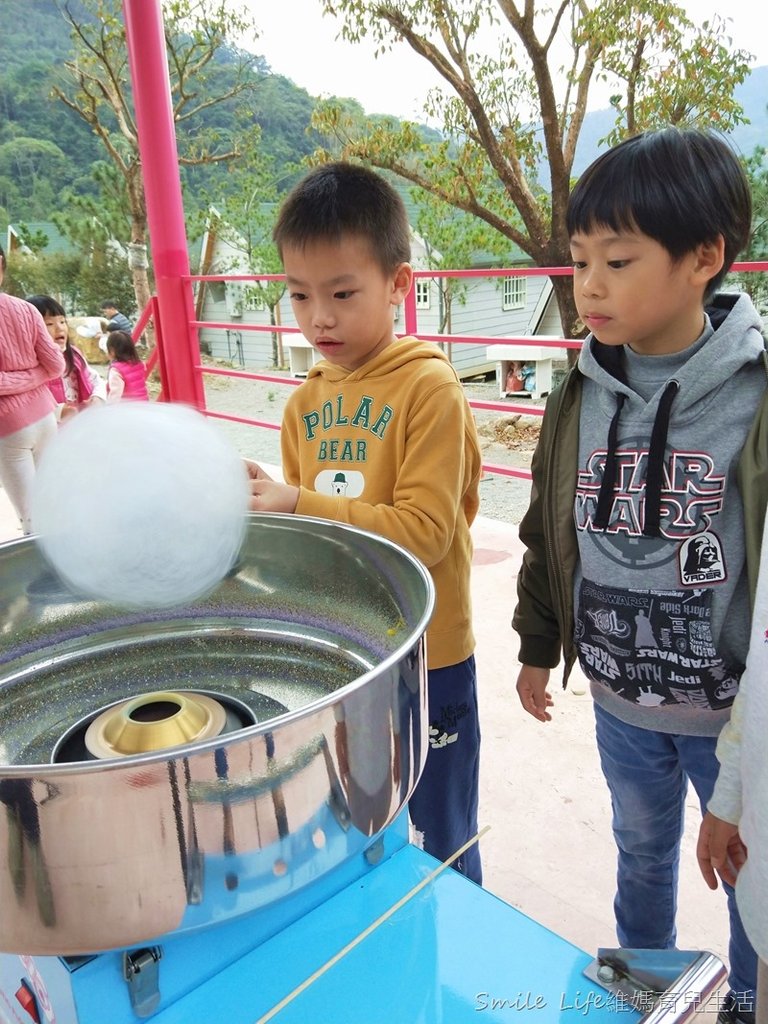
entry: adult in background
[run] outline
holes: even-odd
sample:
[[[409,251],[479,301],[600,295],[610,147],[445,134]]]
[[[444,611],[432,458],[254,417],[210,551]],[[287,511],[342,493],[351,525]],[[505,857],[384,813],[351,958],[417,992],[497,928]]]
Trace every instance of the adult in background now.
[[[105,300],[100,307],[103,315],[108,322],[106,330],[108,332],[118,330],[125,331],[130,334],[134,326],[127,317],[119,311],[114,300]]]
[[[56,403],[46,381],[60,378],[65,368],[64,357],[50,337],[40,313],[28,302],[0,293],[0,480],[18,516],[24,535],[31,533],[30,496],[36,464],[46,443],[54,437],[57,429]],[[0,286],[6,269],[5,253],[0,246]]]

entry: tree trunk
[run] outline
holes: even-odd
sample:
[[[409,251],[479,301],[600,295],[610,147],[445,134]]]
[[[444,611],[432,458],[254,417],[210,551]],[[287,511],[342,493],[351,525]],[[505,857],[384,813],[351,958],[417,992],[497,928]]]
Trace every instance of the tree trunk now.
[[[275,354],[275,363],[277,368],[281,369],[285,366],[285,361],[282,332],[278,331],[273,334],[273,347]],[[281,326],[281,314],[279,300],[270,308],[271,318],[271,323],[276,326]]]
[[[585,330],[579,319],[573,294],[573,282],[571,276],[553,276],[551,279],[559,311],[564,339],[573,339],[585,336]],[[569,348],[567,351],[568,365],[573,366],[578,358],[578,350]]]
[[[151,298],[151,294],[146,259],[137,258],[138,252],[143,247],[138,243],[132,241],[130,251],[129,264],[139,317],[141,317]],[[155,329],[153,324],[150,320],[144,331],[144,335],[147,350],[151,352],[155,344]]]
[[[148,271],[146,267],[140,267],[134,266],[131,272],[134,290],[139,316],[143,313],[151,298],[151,290],[149,284]]]
[[[148,258],[146,249],[147,235],[147,215],[140,161],[134,161],[128,169],[127,187],[131,218],[131,244],[129,248],[129,264],[139,318],[143,313],[151,298],[148,270]],[[146,331],[148,348],[154,348],[154,329],[150,324]]]

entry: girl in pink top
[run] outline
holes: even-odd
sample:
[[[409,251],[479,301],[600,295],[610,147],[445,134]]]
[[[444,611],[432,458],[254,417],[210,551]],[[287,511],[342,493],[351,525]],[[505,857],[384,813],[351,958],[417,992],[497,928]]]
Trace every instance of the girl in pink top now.
[[[36,464],[45,445],[56,433],[55,400],[46,382],[60,377],[64,369],[64,357],[50,338],[40,313],[23,300],[0,293],[0,480],[19,518],[24,535],[31,533],[30,496]],[[5,254],[0,246],[0,285],[5,271]]]
[[[107,340],[107,352],[113,360],[110,364],[107,382],[108,395],[107,401],[111,403],[123,399],[149,401],[146,383],[146,367],[139,357],[130,334],[125,331],[110,331]]]
[[[68,325],[65,310],[55,299],[47,295],[31,295],[26,298],[42,315],[49,334],[64,356],[65,370],[61,378],[49,381],[48,385],[57,403],[57,416],[61,421],[83,409],[106,402],[106,380],[90,366],[82,352],[70,342]]]

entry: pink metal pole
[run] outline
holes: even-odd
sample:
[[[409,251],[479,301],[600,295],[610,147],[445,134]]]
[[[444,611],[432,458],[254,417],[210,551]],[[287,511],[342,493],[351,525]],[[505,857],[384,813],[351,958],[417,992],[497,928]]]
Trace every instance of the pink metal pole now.
[[[160,0],[123,0],[126,35],[148,219],[156,284],[158,313],[162,334],[165,396],[167,400],[183,402],[203,409],[205,404],[203,385],[197,367],[200,361],[197,329],[189,326],[195,318],[191,285],[185,278],[190,272],[170,85]]]
[[[416,334],[417,328],[416,286],[415,278],[410,289],[405,298],[404,305],[404,325],[406,335]]]

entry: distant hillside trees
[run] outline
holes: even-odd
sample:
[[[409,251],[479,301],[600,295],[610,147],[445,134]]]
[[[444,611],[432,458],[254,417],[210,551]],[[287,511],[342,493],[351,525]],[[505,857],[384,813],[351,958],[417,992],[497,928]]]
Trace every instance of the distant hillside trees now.
[[[3,9],[3,32],[0,38],[0,163],[0,208],[6,211],[7,219],[49,220],[52,210],[56,208],[60,191],[65,185],[85,189],[89,165],[98,152],[86,126],[50,99],[52,67],[32,57],[28,64],[6,67],[10,39],[5,35],[9,13]]]
[[[259,125],[240,118],[267,72],[260,58],[232,48],[231,40],[255,29],[244,6],[224,5],[218,0],[175,0],[165,5],[165,32],[180,164],[189,167],[227,163],[258,147]],[[82,0],[80,16],[65,9],[75,52],[64,64],[68,82],[54,86],[55,93],[67,108],[77,114],[92,130],[123,187],[124,207],[128,221],[118,241],[129,244],[134,254],[147,244],[147,215],[128,71],[128,59],[120,0]],[[130,262],[137,307],[142,310],[150,298],[148,268],[139,256]],[[213,107],[222,112],[217,120],[210,118]]]

